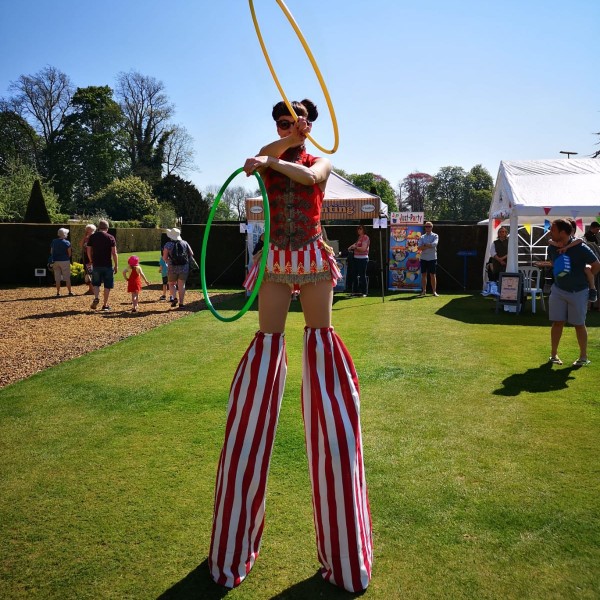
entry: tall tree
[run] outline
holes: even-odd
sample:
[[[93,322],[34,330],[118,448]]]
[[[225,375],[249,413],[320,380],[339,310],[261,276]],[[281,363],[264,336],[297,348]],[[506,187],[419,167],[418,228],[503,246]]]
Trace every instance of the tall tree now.
[[[145,76],[133,70],[128,73],[119,73],[116,92],[123,112],[125,116],[128,135],[128,150],[133,174],[154,185],[161,179],[166,151],[166,144],[173,131],[169,126],[169,120],[174,112],[174,107],[169,101],[165,92],[163,83],[150,76]]]
[[[410,206],[411,211],[419,212],[423,212],[428,188],[433,180],[432,176],[426,173],[418,172],[413,172],[403,179],[401,184],[401,188],[405,193],[403,201],[404,205]]]
[[[127,136],[124,126],[125,119],[119,105],[112,97],[112,90],[107,86],[92,86],[85,88],[78,88],[72,99],[72,110],[64,121],[64,125],[57,133],[55,143],[55,163],[62,165],[55,186],[61,197],[64,206],[76,211],[82,207],[85,198],[99,191],[115,179],[126,175],[129,170],[129,161],[126,148],[127,144]]]
[[[482,220],[488,215],[493,193],[493,179],[489,172],[480,164],[473,167],[465,177],[465,195],[463,203],[462,220]]]
[[[174,175],[178,174],[182,175],[194,168],[193,158],[194,160],[193,140],[191,136],[183,126],[179,125],[173,125],[170,130],[170,134],[165,143],[164,156],[164,168],[165,176]]]
[[[54,67],[48,65],[34,75],[21,75],[18,80],[10,83],[8,90],[15,93],[10,101],[14,110],[32,124],[35,129],[43,138],[47,144],[51,144],[55,133],[62,124],[69,108],[74,88],[68,76]]]
[[[205,223],[207,219],[209,210],[209,205],[195,186],[190,181],[186,181],[175,175],[166,175],[154,188],[154,193],[161,203],[166,203],[173,207],[177,216],[182,218],[184,223]]]
[[[393,188],[389,181],[380,175],[370,173],[348,175],[346,178],[359,188],[369,192],[374,193],[380,197],[381,201],[388,206],[389,211],[393,211],[398,210],[397,198]]]
[[[465,193],[465,178],[466,174],[463,168],[455,166],[442,167],[434,177],[428,188],[425,206],[426,218],[440,220],[454,220],[459,221],[462,217],[462,206]]]
[[[9,162],[16,160],[35,169],[37,166],[37,159],[41,146],[41,139],[25,119],[13,111],[7,108],[6,105],[0,102],[0,173],[6,174]]]

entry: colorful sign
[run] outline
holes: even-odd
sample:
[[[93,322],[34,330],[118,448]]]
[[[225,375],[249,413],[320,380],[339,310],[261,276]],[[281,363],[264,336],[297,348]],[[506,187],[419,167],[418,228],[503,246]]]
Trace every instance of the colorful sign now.
[[[421,289],[420,254],[417,243],[423,232],[424,213],[403,212],[405,213],[390,213],[390,246],[388,280],[388,290],[417,291]]]
[[[325,199],[322,205],[321,220],[354,220],[379,218],[380,204],[379,198],[373,197],[374,198],[352,199]],[[262,199],[259,198],[246,199],[246,215],[248,222],[255,221],[264,221],[263,206]]]

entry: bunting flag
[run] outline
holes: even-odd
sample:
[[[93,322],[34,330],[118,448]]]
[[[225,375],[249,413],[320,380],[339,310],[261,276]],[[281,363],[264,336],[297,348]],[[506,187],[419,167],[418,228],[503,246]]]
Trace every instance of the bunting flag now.
[[[501,225],[502,221],[501,219],[494,219],[493,225],[494,227],[494,229],[496,229]]]
[[[531,224],[529,223],[525,223],[523,226],[529,235],[531,235]]]
[[[571,210],[571,212],[573,219],[577,219],[576,218],[579,213],[579,210]]]
[[[551,225],[550,221],[546,219],[545,221],[544,219],[544,233],[548,232],[550,229]]]
[[[551,209],[551,207],[543,207],[543,209],[546,215],[548,215],[550,213]]]
[[[580,218],[576,220],[576,222],[577,228],[584,232],[583,218]]]

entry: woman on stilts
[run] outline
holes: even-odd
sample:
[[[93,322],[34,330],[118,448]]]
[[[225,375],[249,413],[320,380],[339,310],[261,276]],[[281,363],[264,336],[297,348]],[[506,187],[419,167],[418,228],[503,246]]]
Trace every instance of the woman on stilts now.
[[[259,296],[259,329],[238,366],[230,389],[225,438],[218,466],[209,564],[213,580],[227,587],[238,586],[251,570],[259,552],[264,523],[266,483],[287,368],[284,333],[293,288],[298,285],[305,323],[302,374],[302,408],[311,485],[318,557],[324,579],[351,592],[365,590],[370,580],[372,559],[372,527],[364,470],[359,411],[360,406],[358,381],[352,358],[331,324],[333,289],[340,275],[332,250],[322,240],[320,217],[325,187],[332,168],[329,160],[308,155],[304,143],[318,115],[316,107],[310,100],[291,103],[299,119],[295,122],[284,101],[275,105],[272,112],[279,138],[263,147],[257,156],[247,159],[243,168],[248,176],[259,171],[267,189],[271,216],[270,237],[262,251],[269,254]],[[257,278],[258,259],[244,284],[250,290]]]

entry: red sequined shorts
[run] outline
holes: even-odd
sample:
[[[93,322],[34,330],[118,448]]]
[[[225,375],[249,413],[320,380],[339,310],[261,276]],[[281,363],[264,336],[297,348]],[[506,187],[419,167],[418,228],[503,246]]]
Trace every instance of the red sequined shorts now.
[[[263,281],[286,283],[292,287],[299,286],[305,283],[331,280],[333,287],[342,276],[334,256],[326,247],[320,239],[297,250],[279,248],[270,243],[268,249],[268,256]],[[262,256],[258,255],[243,284],[247,291],[251,291],[254,287],[258,274]]]

